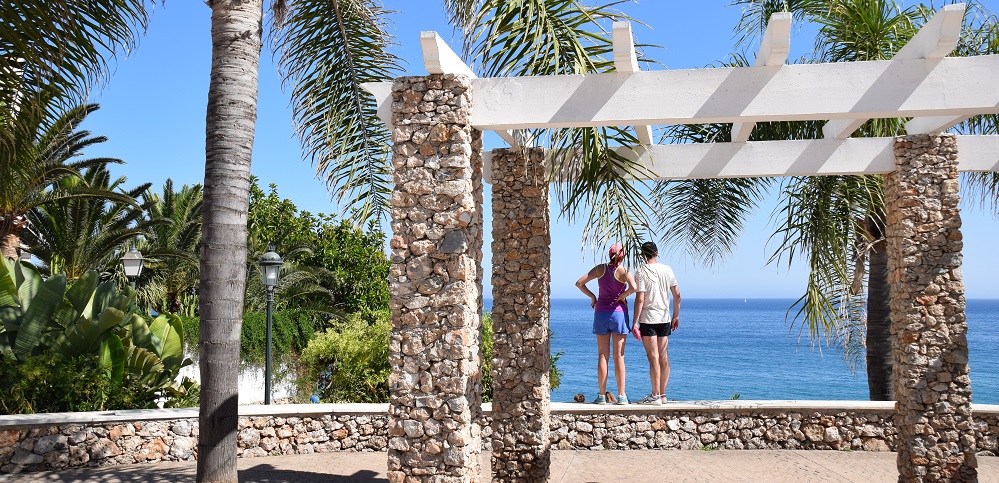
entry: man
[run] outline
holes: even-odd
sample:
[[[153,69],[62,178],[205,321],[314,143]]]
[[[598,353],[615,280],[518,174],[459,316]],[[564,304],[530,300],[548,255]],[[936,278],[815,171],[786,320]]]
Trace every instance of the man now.
[[[641,247],[641,252],[646,261],[645,265],[638,269],[636,279],[636,293],[633,328],[636,338],[640,336],[646,351],[650,367],[649,371],[652,389],[651,394],[638,402],[641,404],[661,405],[666,400],[666,390],[670,373],[670,366],[667,352],[670,333],[679,328],[680,294],[678,285],[672,269],[666,265],[657,262],[658,248],[654,242],[646,242]],[[670,308],[669,294],[672,293],[673,305],[672,318]]]

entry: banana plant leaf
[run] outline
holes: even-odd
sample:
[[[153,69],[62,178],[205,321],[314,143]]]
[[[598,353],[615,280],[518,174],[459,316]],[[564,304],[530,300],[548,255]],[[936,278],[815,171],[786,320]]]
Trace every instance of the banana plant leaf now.
[[[77,314],[83,314],[91,304],[93,299],[94,293],[99,281],[99,273],[93,270],[87,270],[80,278],[79,277],[67,291],[65,299],[70,303],[75,310]]]
[[[18,289],[18,297],[23,315],[27,313],[31,304],[34,300],[35,295],[39,292],[43,283],[42,278],[35,268],[27,263],[15,263],[15,278]],[[52,304],[53,310],[57,305],[58,301]],[[65,278],[63,275],[63,284],[65,284]],[[60,292],[60,300],[62,295]]]
[[[144,319],[137,314],[130,314],[130,319],[126,326],[130,329],[129,334],[131,340],[131,344],[143,348],[150,348],[150,343],[152,339],[152,334],[149,327]]]
[[[101,366],[109,377],[112,384],[116,386],[120,385],[122,382],[125,364],[125,350],[121,340],[117,335],[111,334],[101,342],[100,353],[100,362]]]
[[[19,307],[18,293],[14,273],[14,262],[4,257],[0,257],[0,307]]]
[[[150,347],[153,352],[159,356],[165,367],[174,370],[179,368],[183,358],[183,329],[181,320],[178,316],[171,314],[161,314],[149,325],[152,336]]]
[[[102,340],[107,333],[120,325],[125,315],[122,311],[112,307],[108,307],[99,314],[96,321],[82,317],[78,318],[75,324],[68,328],[58,340],[53,345],[53,351],[73,356],[92,352],[99,348]]]
[[[40,284],[34,295],[31,305],[25,311],[17,335],[14,346],[14,351],[18,358],[22,359],[32,354],[41,341],[43,333],[50,321],[54,312],[59,305],[65,292],[66,284],[66,279],[64,275],[60,274],[52,276],[47,280]],[[27,277],[21,288],[29,284]],[[34,271],[25,271],[29,273]]]
[[[128,346],[125,348],[126,354],[125,371],[137,377],[139,382],[151,387],[155,387],[162,378],[164,371],[164,366],[158,357],[151,352],[145,349],[133,346]]]
[[[111,302],[117,291],[113,284],[105,283],[98,285],[94,293],[92,302],[90,306],[90,314],[83,314],[87,318],[94,319],[107,307],[112,305]]]

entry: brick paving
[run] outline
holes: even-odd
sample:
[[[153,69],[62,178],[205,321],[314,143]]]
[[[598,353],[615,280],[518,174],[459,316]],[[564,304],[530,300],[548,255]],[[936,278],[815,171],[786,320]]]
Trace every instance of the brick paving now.
[[[553,483],[626,482],[766,482],[869,483],[898,481],[894,453],[863,452],[772,450],[719,450],[713,451],[553,451],[551,479]],[[333,453],[239,459],[240,481],[268,483],[275,482],[386,483],[386,453]],[[195,481],[196,464],[192,462],[162,463],[40,472],[16,475],[0,475],[0,482],[129,483],[147,482],[156,483]],[[999,483],[999,457],[978,456],[980,483]],[[483,468],[488,468],[489,453],[482,453]]]

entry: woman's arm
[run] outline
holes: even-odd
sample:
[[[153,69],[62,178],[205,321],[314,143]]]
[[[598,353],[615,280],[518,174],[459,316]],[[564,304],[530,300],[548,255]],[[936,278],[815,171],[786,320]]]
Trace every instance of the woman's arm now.
[[[589,281],[599,278],[602,274],[603,265],[597,265],[585,275],[578,280],[575,284],[579,289],[591,299],[591,308],[595,307],[597,297],[593,293],[586,285]]]

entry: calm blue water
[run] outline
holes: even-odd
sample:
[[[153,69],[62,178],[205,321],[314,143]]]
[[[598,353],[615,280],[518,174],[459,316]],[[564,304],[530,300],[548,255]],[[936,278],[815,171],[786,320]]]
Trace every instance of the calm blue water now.
[[[813,349],[806,337],[798,342],[798,325],[790,332],[784,316],[793,299],[683,299],[681,328],[670,337],[671,377],[667,393],[670,398],[681,400],[728,399],[737,393],[743,399],[868,400],[868,394],[865,368],[862,361],[854,375],[838,353],[831,348]],[[591,330],[592,312],[587,299],[553,299],[551,308],[552,352],[564,351],[557,365],[564,373],[560,387],[552,393],[552,401],[571,401],[575,393],[584,393],[589,401],[596,393],[596,342]],[[967,304],[970,361],[973,399],[974,403],[999,404],[999,304],[999,300],[970,300]],[[649,394],[648,363],[641,344],[630,335],[625,350],[627,373],[627,394],[634,400]],[[612,365],[607,390],[615,391]],[[491,308],[491,300],[486,299],[486,309]]]

